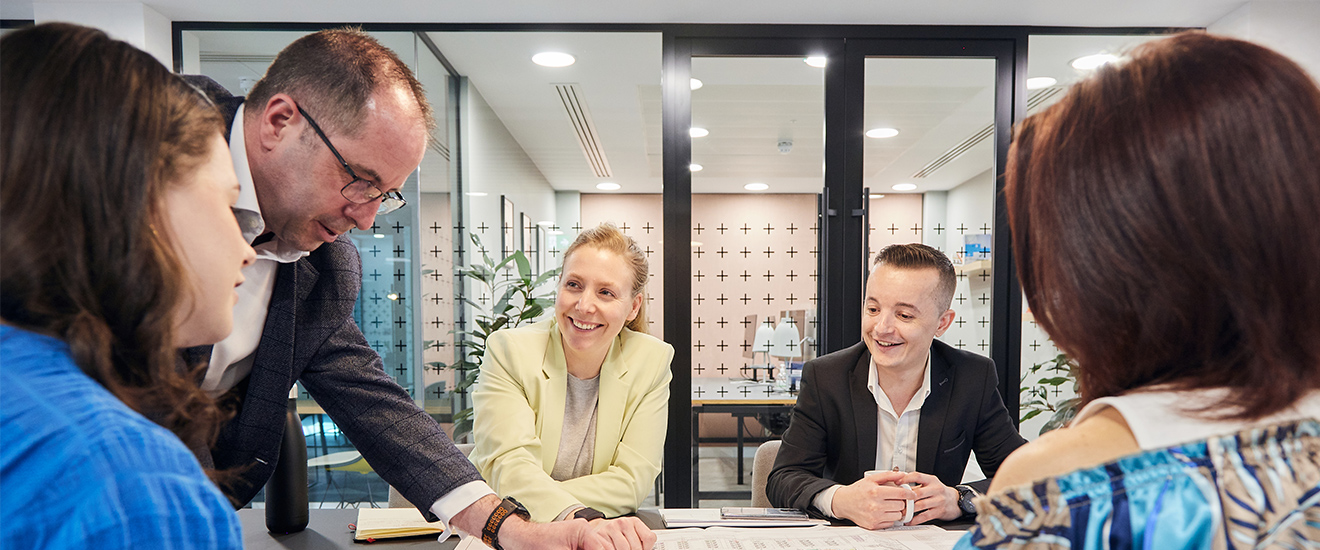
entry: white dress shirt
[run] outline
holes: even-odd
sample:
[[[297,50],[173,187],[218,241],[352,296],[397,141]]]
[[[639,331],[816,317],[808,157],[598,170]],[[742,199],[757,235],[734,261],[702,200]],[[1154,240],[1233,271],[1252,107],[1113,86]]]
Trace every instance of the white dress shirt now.
[[[202,387],[210,395],[217,396],[230,390],[250,374],[256,350],[261,339],[279,264],[294,262],[310,254],[285,243],[277,237],[256,247],[256,260],[242,270],[246,281],[236,289],[239,297],[234,309],[234,329],[228,337],[214,346]],[[255,191],[255,185],[246,154],[243,128],[244,106],[240,106],[235,115],[230,135],[230,151],[241,191],[233,210],[245,240],[250,243],[266,229]],[[431,510],[448,526],[453,517],[486,495],[495,493],[484,481],[473,481],[458,487],[443,496],[432,505]]]
[[[233,330],[229,336],[214,346],[202,389],[214,397],[229,391],[250,373],[255,352],[263,332],[278,265],[282,263],[293,263],[309,254],[288,245],[276,238],[255,247],[256,261],[243,269],[244,283],[235,290],[239,297],[234,309]],[[241,105],[235,115],[229,140],[230,150],[240,189],[239,197],[233,209],[244,239],[249,243],[264,231],[265,225],[258,202],[244,144],[243,123],[244,109]]]
[[[867,386],[877,404],[877,422],[875,470],[898,470],[904,472],[915,472],[921,408],[931,392],[931,358],[928,352],[922,385],[901,413],[896,413],[892,403],[879,384],[877,371],[873,359],[869,365],[868,382]],[[813,505],[824,514],[833,517],[832,504],[833,496],[842,485],[836,484],[818,493],[813,499]]]

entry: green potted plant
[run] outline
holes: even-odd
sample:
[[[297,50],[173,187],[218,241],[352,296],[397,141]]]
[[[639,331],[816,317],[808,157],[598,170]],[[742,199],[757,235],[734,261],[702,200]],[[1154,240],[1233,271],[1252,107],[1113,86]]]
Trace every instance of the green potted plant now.
[[[458,271],[460,275],[474,282],[477,286],[474,290],[478,296],[490,296],[491,306],[480,303],[465,295],[461,299],[476,311],[472,322],[476,327],[470,330],[456,330],[456,357],[454,363],[428,362],[426,366],[437,369],[453,369],[458,372],[453,392],[461,396],[457,406],[462,408],[453,415],[455,441],[461,440],[472,428],[472,408],[465,397],[477,380],[488,337],[496,331],[534,321],[554,305],[553,292],[538,293],[537,289],[560,274],[560,267],[538,274],[533,272],[527,258],[520,249],[497,262],[488,255],[478,236],[471,233],[470,238],[476,250],[480,251],[481,259]]]
[[[1060,353],[1052,359],[1031,366],[1023,375],[1020,383],[1022,423],[1043,413],[1049,412],[1051,416],[1040,430],[1041,434],[1065,425],[1077,414],[1080,399],[1077,395],[1076,363],[1064,353]],[[1071,383],[1072,397],[1060,400],[1056,397],[1051,398],[1051,393],[1058,394],[1060,385]],[[1027,381],[1041,376],[1042,372],[1053,376],[1038,378],[1035,383],[1028,384]]]

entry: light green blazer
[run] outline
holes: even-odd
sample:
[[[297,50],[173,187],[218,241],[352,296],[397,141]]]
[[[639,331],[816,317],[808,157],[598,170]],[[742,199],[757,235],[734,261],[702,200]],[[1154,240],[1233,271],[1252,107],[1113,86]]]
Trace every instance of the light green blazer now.
[[[567,389],[567,368],[557,325],[553,319],[522,327],[497,331],[490,336],[473,398],[475,448],[469,457],[497,493],[515,497],[531,511],[533,521],[550,522],[571,505],[582,504],[612,517],[634,512],[649,493],[661,466],[666,428],[673,347],[652,336],[623,329],[608,352],[601,369],[592,474],[561,482],[550,478],[560,444]]]

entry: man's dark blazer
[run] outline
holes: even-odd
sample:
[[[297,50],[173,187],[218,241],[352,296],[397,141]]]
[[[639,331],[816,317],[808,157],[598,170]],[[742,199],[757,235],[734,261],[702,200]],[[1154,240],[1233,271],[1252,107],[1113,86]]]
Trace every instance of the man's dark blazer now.
[[[369,346],[352,316],[361,284],[361,260],[355,247],[345,235],[333,242],[322,245],[305,258],[279,266],[265,324],[250,375],[234,389],[241,399],[238,415],[225,425],[209,457],[199,457],[205,464],[221,469],[240,467],[248,468],[227,493],[243,504],[249,501],[271,476],[279,454],[290,390],[298,380],[345,434],[381,478],[394,487],[430,520],[437,520],[428,508],[439,498],[462,484],[482,479],[473,465],[452,443],[440,426],[384,371],[380,356]],[[223,111],[229,127],[241,102],[209,79],[189,77],[189,81],[207,93]]]
[[[835,484],[849,485],[874,468],[877,449],[877,403],[867,387],[871,357],[864,343],[814,359],[804,366],[801,390],[765,490],[773,506],[810,509],[815,495]],[[979,464],[988,478],[993,476],[1008,454],[1026,442],[1017,432],[1000,397],[994,363],[986,357],[955,349],[937,340],[931,346],[931,392],[922,406],[918,430],[916,471],[934,475],[949,488],[961,482],[971,450],[975,450]]]

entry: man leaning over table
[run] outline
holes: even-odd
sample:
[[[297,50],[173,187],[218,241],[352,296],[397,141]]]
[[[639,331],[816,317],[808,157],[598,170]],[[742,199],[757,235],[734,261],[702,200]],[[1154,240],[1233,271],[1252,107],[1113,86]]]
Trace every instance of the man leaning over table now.
[[[991,478],[1007,456],[1026,441],[1018,434],[1000,397],[994,363],[989,359],[933,340],[947,330],[956,315],[950,306],[956,282],[953,266],[943,253],[923,244],[888,245],[877,256],[866,286],[861,343],[810,361],[805,367],[799,397],[767,485],[767,496],[774,506],[813,509],[831,517],[849,520],[866,529],[883,529],[902,521],[908,500],[914,500],[912,525],[934,520],[953,520],[976,512],[970,500],[989,485],[989,479],[969,485],[960,485],[970,453],[974,450],[982,470]]]
[[[238,471],[239,480],[221,488],[240,505],[249,501],[271,475],[278,458],[288,393],[297,380],[315,398],[378,473],[429,518],[482,538],[496,548],[649,548],[656,537],[637,518],[536,524],[524,520],[526,511],[510,499],[500,500],[439,426],[383,371],[381,358],[368,345],[351,315],[361,286],[361,260],[346,231],[370,229],[376,215],[405,206],[400,188],[422,160],[434,120],[420,84],[395,54],[365,33],[341,28],[303,36],[282,51],[246,99],[235,97],[206,77],[185,77],[217,103],[229,124],[228,139],[240,185],[240,198],[234,209],[244,235],[257,251],[257,261],[243,271],[247,282],[238,291],[233,334],[213,348],[191,349],[192,358],[209,364],[202,387],[214,395],[230,394],[241,403],[236,416],[224,427],[213,450],[197,452],[204,466]]]

